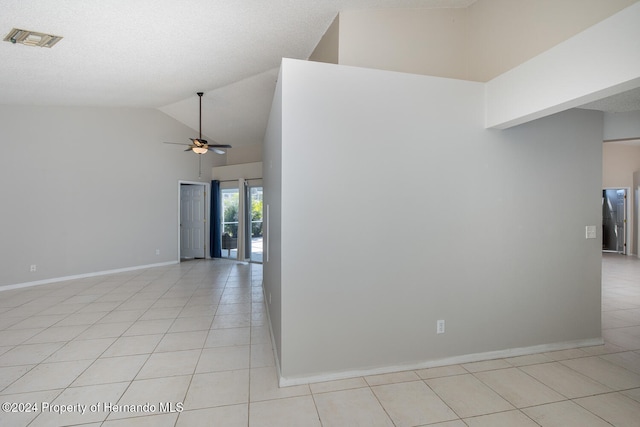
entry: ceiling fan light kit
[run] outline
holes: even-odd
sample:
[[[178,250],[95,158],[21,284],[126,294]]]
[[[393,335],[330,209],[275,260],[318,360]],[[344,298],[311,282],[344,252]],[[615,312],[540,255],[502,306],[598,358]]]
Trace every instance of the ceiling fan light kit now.
[[[192,151],[197,154],[205,154],[208,150],[208,149],[204,147],[200,147],[196,146],[196,147],[191,148]]]

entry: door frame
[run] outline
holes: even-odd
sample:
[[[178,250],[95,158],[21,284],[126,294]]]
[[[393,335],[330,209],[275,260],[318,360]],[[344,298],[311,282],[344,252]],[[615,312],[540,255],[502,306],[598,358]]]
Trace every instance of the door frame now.
[[[631,207],[630,199],[631,191],[631,187],[617,186],[619,187],[602,187],[603,190],[626,190],[625,211],[625,242],[624,251],[623,255],[630,255],[632,246],[631,243],[631,229],[630,231]]]
[[[221,181],[227,185],[221,185],[220,191],[221,195],[221,201],[220,206],[221,210],[220,215],[220,220],[221,234],[225,233],[224,221],[225,207],[224,199],[226,199],[222,196],[226,191],[226,193],[233,192],[238,192],[238,208],[239,210],[240,203],[241,193],[238,187],[231,186],[225,183],[233,182],[237,184],[238,180],[229,180],[225,181]],[[229,256],[224,256],[224,251],[228,249],[222,249],[223,254],[222,258],[229,260],[234,260],[238,261],[238,249],[236,244],[236,248],[229,250],[229,255],[231,250],[235,250],[237,255],[233,258]],[[243,222],[238,211],[238,218],[236,234],[235,238],[238,239],[238,234],[241,226]]]
[[[210,211],[210,196],[211,184],[206,182],[179,180],[177,188],[177,241],[178,263],[182,259],[181,255],[181,191],[182,185],[199,185],[204,186],[205,195],[204,199],[204,218],[205,216],[204,238],[205,246],[204,251],[205,259],[210,259],[210,220],[211,216]]]
[[[248,195],[249,207],[248,205],[249,213],[248,215],[249,219],[249,223],[247,229],[248,234],[249,232],[249,239],[250,243],[249,248],[249,262],[259,264],[264,264],[265,260],[265,219],[266,211],[265,213],[264,194],[264,188],[262,182],[258,185],[254,185],[248,184]],[[252,228],[253,224],[252,217],[252,200],[251,190],[254,188],[261,188],[263,196],[262,201],[263,201],[262,218],[262,250],[261,261],[255,260],[253,257],[252,234]]]
[[[257,261],[252,259],[251,234],[252,227],[251,216],[251,189],[257,187],[264,189],[262,178],[240,178],[236,179],[221,180],[221,192],[230,190],[238,193],[238,234],[237,232],[238,246],[236,258],[230,258],[223,256],[223,258],[236,260],[240,262],[263,264],[265,251],[264,247],[265,243],[265,209],[263,204],[263,215],[262,219],[263,223],[263,256],[262,261]],[[222,210],[221,215],[221,222],[224,222],[224,201],[221,205]],[[243,189],[246,184],[247,192],[243,198]],[[245,257],[240,260],[239,256],[242,251]],[[244,220],[248,210],[249,221]],[[242,204],[244,209],[239,209]],[[246,242],[248,236],[249,242]]]

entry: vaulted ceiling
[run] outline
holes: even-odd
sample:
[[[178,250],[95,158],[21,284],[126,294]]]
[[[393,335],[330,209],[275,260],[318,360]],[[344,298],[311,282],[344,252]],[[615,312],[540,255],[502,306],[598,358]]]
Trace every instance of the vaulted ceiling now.
[[[156,108],[194,129],[198,129],[198,92],[204,92],[202,131],[207,138],[237,147],[261,143],[267,122],[281,58],[307,59],[337,14],[341,11],[372,8],[410,8],[467,7],[477,0],[117,0],[87,1],[83,0],[2,0],[0,12],[0,34],[3,38],[15,27],[64,37],[52,48],[32,47],[0,41],[0,104],[13,105],[137,107]],[[605,111],[627,111],[640,109],[640,92],[636,91],[583,106]]]
[[[104,0],[98,1],[2,0],[0,12],[0,33],[3,39],[13,27],[61,36],[62,40],[50,49],[0,42],[0,103],[11,105],[149,107],[159,109],[195,129],[198,125],[198,91],[203,91],[203,134],[217,141],[238,146],[261,143],[282,57],[307,59],[339,11],[350,9],[401,7],[466,7],[476,0],[210,0]]]

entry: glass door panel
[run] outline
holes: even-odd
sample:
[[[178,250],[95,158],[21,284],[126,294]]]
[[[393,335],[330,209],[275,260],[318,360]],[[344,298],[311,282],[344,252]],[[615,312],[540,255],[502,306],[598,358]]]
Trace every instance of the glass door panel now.
[[[251,262],[262,263],[263,261],[263,187],[250,187],[250,204],[251,208],[250,217],[250,228],[251,244],[249,249]]]
[[[224,258],[237,259],[237,253],[239,218],[238,214],[239,202],[239,190],[236,188],[232,189],[221,189],[222,201],[222,247],[222,257]]]

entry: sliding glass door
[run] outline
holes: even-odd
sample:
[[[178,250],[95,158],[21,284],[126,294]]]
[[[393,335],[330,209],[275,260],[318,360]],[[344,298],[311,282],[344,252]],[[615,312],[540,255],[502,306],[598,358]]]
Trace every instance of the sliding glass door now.
[[[237,250],[239,219],[239,188],[221,189],[222,205],[221,203],[222,211],[221,219],[222,221],[222,258],[237,259]]]
[[[240,194],[239,188],[229,188],[221,190],[222,208],[221,220],[222,224],[222,258],[237,259],[239,246],[243,260],[259,263],[263,263],[263,188],[259,186],[242,185],[244,195]],[[241,213],[246,208],[246,214]],[[243,203],[241,203],[241,197],[243,197]]]

